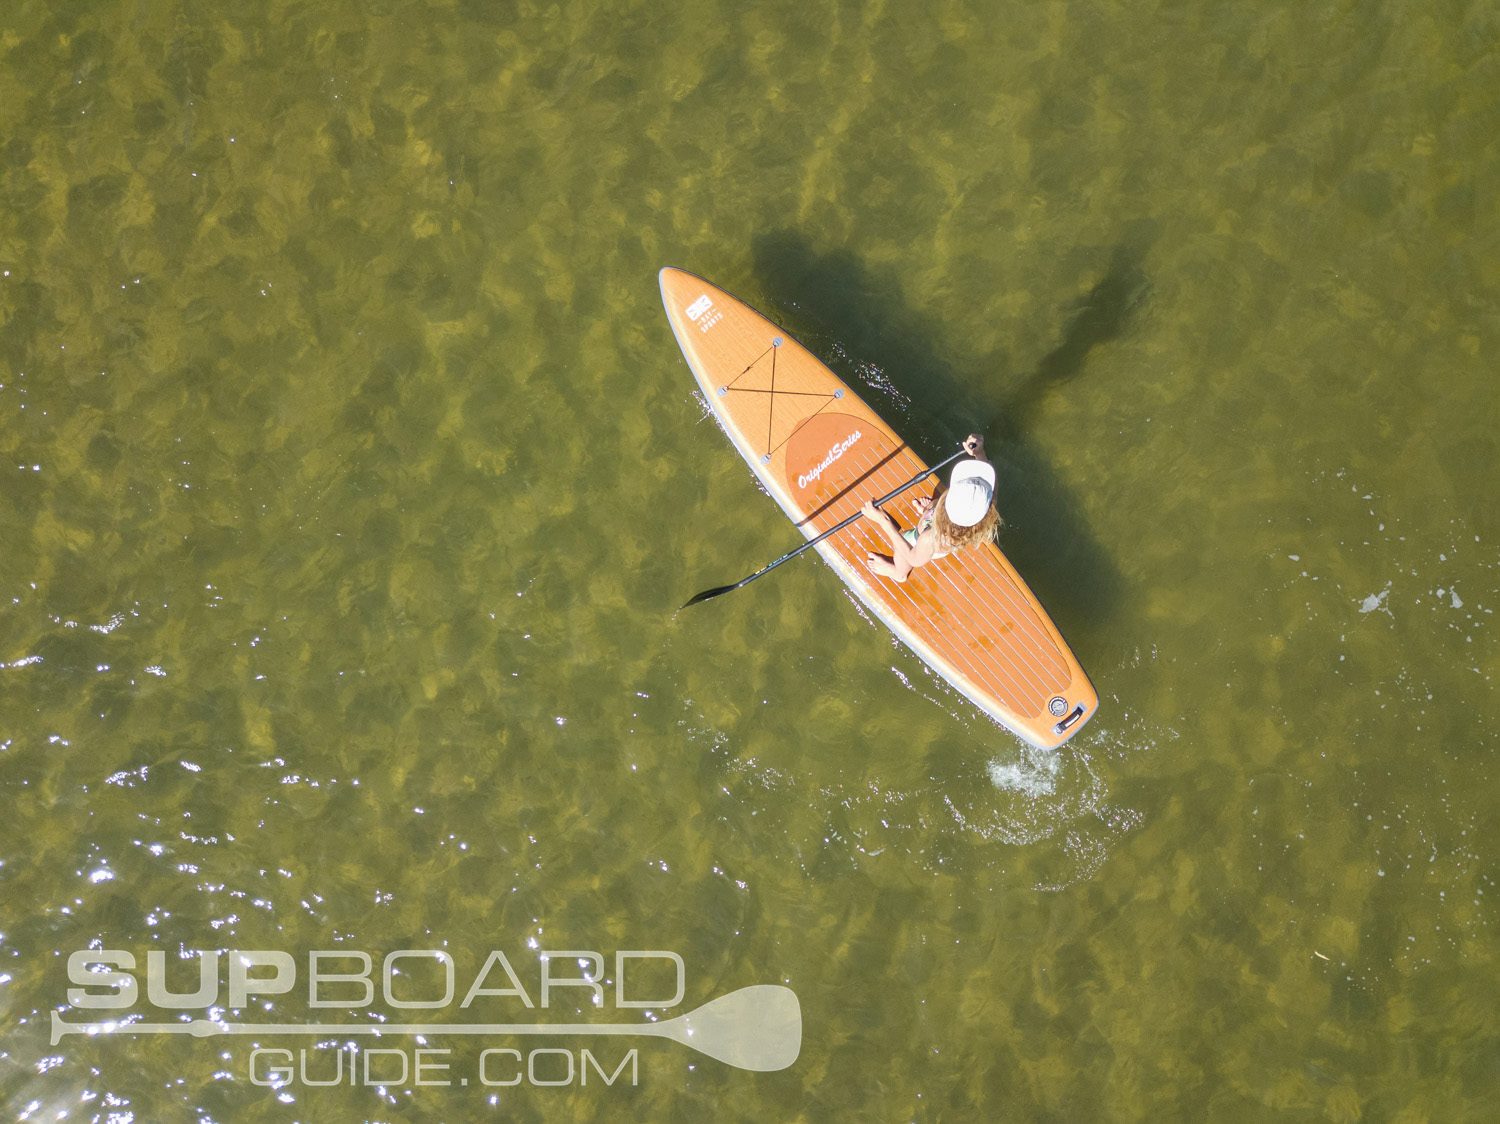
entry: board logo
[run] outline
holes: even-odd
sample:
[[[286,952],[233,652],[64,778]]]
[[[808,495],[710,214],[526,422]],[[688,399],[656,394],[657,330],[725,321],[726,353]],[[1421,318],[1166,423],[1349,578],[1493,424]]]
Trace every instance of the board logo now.
[[[796,501],[810,511],[843,492],[879,457],[887,442],[879,426],[866,419],[829,411],[823,411],[801,421],[786,442],[785,482]]]
[[[862,436],[862,431],[857,429],[843,440],[834,444],[828,451],[825,457],[805,474],[798,474],[798,488],[806,489],[820,478],[825,470],[844,455]]]
[[[700,330],[705,332],[720,321],[723,315],[721,311],[714,308],[711,298],[705,293],[686,308],[686,314],[690,320],[696,323]]]

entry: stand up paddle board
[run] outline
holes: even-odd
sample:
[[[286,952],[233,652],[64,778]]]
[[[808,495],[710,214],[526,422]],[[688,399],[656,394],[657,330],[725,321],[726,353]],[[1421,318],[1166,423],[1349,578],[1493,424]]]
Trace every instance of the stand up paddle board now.
[[[761,482],[808,540],[856,513],[864,502],[892,491],[928,467],[840,378],[775,324],[727,292],[686,271],[668,267],[659,273],[663,300],[673,332],[717,421]],[[913,571],[904,583],[874,575],[864,566],[867,552],[889,553],[889,544],[863,519],[821,543],[815,548],[873,614],[935,671],[983,711],[1034,746],[1054,749],[1078,732],[1098,709],[1097,693],[1055,625],[1001,550],[992,543],[949,554]],[[933,491],[924,483],[886,506],[904,527],[915,526],[914,500]]]

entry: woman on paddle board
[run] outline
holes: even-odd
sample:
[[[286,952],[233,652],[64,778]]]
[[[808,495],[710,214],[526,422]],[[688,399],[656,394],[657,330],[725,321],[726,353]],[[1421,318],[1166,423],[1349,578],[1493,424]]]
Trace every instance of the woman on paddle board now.
[[[961,461],[953,468],[946,491],[940,487],[933,495],[916,501],[917,527],[903,531],[893,517],[867,500],[861,510],[864,517],[876,525],[889,542],[893,553],[889,555],[868,551],[866,565],[876,575],[904,582],[911,571],[945,555],[991,539],[1001,521],[993,503],[996,478],[994,467],[984,455],[982,435],[972,433],[963,444],[972,459]]]

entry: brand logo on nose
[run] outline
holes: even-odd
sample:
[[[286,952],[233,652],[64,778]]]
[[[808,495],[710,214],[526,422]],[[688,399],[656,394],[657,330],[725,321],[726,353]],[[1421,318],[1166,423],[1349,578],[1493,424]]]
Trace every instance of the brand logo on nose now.
[[[685,312],[687,316],[702,332],[706,332],[723,319],[723,312],[715,308],[710,295],[704,294],[686,308]]]

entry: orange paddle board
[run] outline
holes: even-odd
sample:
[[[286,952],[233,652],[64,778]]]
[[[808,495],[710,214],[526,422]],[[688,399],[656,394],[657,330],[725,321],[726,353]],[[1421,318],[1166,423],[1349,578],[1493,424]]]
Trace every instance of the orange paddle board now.
[[[668,267],[659,273],[663,300],[674,334],[713,414],[754,473],[808,540],[857,512],[864,501],[893,491],[928,467],[840,378],[775,324],[727,292],[686,271]],[[987,714],[1036,747],[1055,748],[1077,733],[1098,709],[1097,693],[1057,628],[1001,550],[992,543],[950,554],[912,572],[904,583],[875,576],[865,566],[866,551],[889,553],[889,546],[869,522],[862,519],[815,547],[861,601],[919,657]],[[914,488],[886,506],[904,527],[915,526],[913,503],[933,490],[934,481]]]

